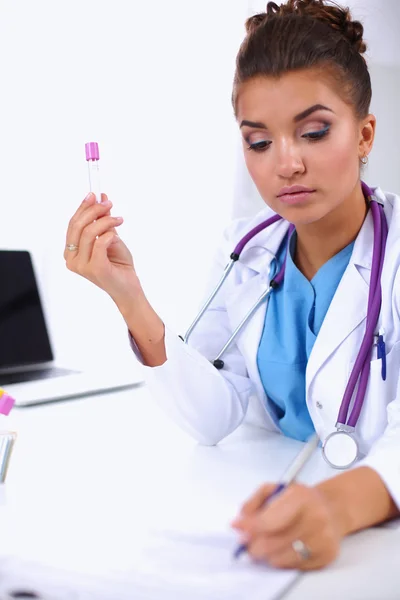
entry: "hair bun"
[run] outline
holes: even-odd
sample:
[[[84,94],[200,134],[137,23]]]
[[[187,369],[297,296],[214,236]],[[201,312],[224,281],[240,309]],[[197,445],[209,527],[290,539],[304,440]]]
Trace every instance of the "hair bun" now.
[[[364,28],[361,22],[357,21],[347,21],[345,30],[342,32],[349,41],[354,48],[361,54],[365,53],[367,49],[367,45],[363,39]]]
[[[248,34],[256,29],[264,22],[272,18],[290,15],[306,16],[314,18],[327,24],[335,30],[341,33],[349,42],[354,49],[361,54],[367,51],[367,46],[363,39],[364,28],[361,22],[352,20],[350,9],[342,7],[335,3],[331,4],[326,4],[324,0],[287,0],[287,2],[279,6],[274,2],[268,2],[265,13],[257,14],[247,20],[246,25],[246,30]]]

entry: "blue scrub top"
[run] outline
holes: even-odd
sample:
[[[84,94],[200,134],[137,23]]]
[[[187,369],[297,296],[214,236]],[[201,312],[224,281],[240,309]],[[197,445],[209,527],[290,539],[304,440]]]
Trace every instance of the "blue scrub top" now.
[[[316,338],[333,297],[350,259],[354,242],[347,246],[323,265],[310,282],[300,271],[293,261],[297,236],[295,230],[290,237],[284,281],[270,296],[266,312],[264,326],[257,354],[257,364],[261,380],[269,401],[269,410],[275,413],[280,428],[285,435],[305,442],[314,431],[314,426],[307,407],[305,393],[305,376],[307,363]],[[285,258],[287,243],[287,235],[271,267],[271,278],[277,273]]]

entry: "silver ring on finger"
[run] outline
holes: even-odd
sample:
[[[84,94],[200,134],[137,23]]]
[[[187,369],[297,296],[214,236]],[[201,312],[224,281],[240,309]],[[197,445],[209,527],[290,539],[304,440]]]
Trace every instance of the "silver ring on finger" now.
[[[306,561],[310,559],[312,554],[310,549],[308,547],[303,541],[299,540],[295,540],[292,544],[292,547],[301,561]]]
[[[77,251],[79,247],[77,246],[79,245],[71,244],[67,244],[66,247],[67,250],[70,251]]]

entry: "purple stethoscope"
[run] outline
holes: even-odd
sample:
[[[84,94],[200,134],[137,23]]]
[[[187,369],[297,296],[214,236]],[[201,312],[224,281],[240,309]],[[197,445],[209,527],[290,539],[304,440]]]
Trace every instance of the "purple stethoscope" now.
[[[370,371],[370,353],[377,336],[377,358],[382,360],[382,379],[386,380],[386,355],[385,344],[382,333],[375,334],[380,312],[382,296],[381,283],[381,276],[384,260],[388,228],[382,203],[365,183],[361,181],[364,197],[369,204],[372,215],[374,235],[372,265],[369,292],[365,334],[345,391],[340,408],[335,431],[328,435],[322,446],[323,457],[331,467],[338,469],[346,469],[353,465],[359,457],[359,449],[355,434],[355,429],[363,404]],[[277,214],[256,226],[243,237],[236,246],[219,282],[188,329],[183,339],[186,344],[193,330],[223,285],[234,265],[238,260],[244,248],[253,237],[274,223],[283,218]],[[238,325],[226,343],[212,362],[217,369],[223,369],[224,362],[221,358],[265,299],[283,282],[286,263],[286,257],[279,272],[270,282],[268,289],[264,292]],[[358,382],[358,387],[350,415],[348,416],[351,401]],[[289,237],[294,228],[292,223],[289,227]]]

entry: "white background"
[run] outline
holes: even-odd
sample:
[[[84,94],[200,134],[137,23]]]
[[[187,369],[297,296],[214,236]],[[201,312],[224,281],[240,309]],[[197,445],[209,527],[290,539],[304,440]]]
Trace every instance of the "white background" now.
[[[120,231],[133,253],[136,266],[151,302],[169,326],[182,333],[194,315],[203,292],[210,261],[221,234],[231,216],[253,212],[261,203],[244,170],[236,127],[230,102],[235,57],[244,33],[245,16],[265,8],[265,3],[242,0],[205,0],[201,2],[152,0],[141,3],[127,0],[1,0],[0,4],[1,106],[0,247],[25,248],[33,252],[57,356],[62,359],[74,356],[78,361],[105,356],[130,360],[124,324],[113,304],[103,292],[66,270],[62,256],[67,222],[88,190],[84,145],[88,141],[100,142],[102,188],[114,203],[113,215],[123,215],[125,222]],[[400,41],[396,37],[400,24],[399,5],[396,0],[384,2],[360,2],[355,15],[365,18],[366,36],[371,38],[370,64],[374,87],[373,109],[379,120],[377,141],[366,181],[400,193],[397,141],[400,136],[398,105],[400,82]]]

